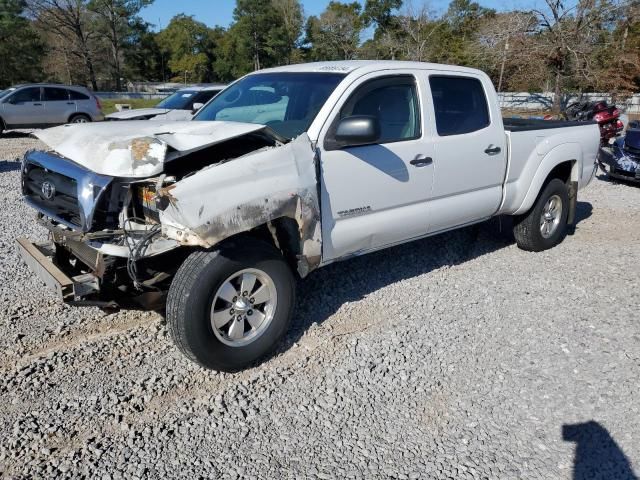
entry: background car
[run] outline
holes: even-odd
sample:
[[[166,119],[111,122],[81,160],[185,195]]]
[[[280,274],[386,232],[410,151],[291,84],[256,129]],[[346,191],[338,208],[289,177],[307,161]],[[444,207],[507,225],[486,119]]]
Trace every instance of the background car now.
[[[79,86],[71,86],[52,84],[30,84],[11,87],[0,94],[0,132],[5,129],[28,128],[41,128],[68,123],[83,123],[103,120],[100,102],[87,88]]]
[[[150,119],[159,120],[190,120],[197,109],[206,103],[224,89],[227,85],[197,85],[184,88],[177,91],[161,101],[155,107],[126,110],[107,115],[105,120],[146,120]]]

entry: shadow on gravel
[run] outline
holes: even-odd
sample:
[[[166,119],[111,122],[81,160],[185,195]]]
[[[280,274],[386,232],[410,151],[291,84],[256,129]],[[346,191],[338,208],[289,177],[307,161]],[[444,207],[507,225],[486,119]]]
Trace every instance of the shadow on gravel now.
[[[388,285],[425,274],[443,267],[457,265],[508,246],[514,243],[512,235],[499,233],[499,221],[495,219],[481,224],[449,232],[330,265],[316,271],[300,283],[298,293],[298,304],[294,322],[282,347],[283,351],[303,336],[307,329],[315,323],[320,324],[338,310],[343,304],[360,300],[372,293]],[[415,294],[420,298],[420,293],[418,289]],[[508,232],[510,227],[503,227]]]
[[[0,161],[0,173],[10,172],[13,171],[20,170],[21,166],[21,163],[16,161]]]
[[[279,351],[286,350],[303,336],[305,331],[315,323],[320,324],[338,310],[343,304],[360,300],[379,289],[391,284],[422,275],[443,267],[458,265],[506,247],[515,243],[512,232],[512,217],[496,218],[480,224],[431,237],[326,266],[314,272],[299,284],[297,308],[292,326]],[[592,205],[587,202],[577,202],[576,225],[588,218],[592,215]],[[418,289],[415,296],[421,296]]]
[[[578,224],[591,216],[593,211],[593,207],[591,203],[578,201],[577,203],[576,210],[575,225],[577,228]]]
[[[0,134],[0,141],[4,139],[28,138],[31,136],[31,132],[19,131],[7,131]]]
[[[639,480],[633,472],[629,460],[604,427],[593,420],[582,424],[562,425],[562,440],[576,443],[573,473],[573,480],[607,480],[611,479],[622,480]]]

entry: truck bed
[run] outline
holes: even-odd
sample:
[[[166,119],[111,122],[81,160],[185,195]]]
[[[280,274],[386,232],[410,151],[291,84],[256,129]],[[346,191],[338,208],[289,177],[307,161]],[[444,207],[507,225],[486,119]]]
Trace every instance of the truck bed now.
[[[595,124],[595,121],[575,121],[553,120],[532,119],[522,118],[503,118],[503,123],[505,131],[518,132],[525,131],[549,129],[580,126],[590,124]]]

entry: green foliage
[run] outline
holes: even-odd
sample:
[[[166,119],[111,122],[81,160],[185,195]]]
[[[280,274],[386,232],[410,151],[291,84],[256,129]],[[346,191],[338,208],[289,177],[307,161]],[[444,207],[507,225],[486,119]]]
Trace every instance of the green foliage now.
[[[347,4],[334,1],[330,1],[325,11],[318,17],[313,16],[308,19],[306,25],[306,42],[311,46],[308,50],[308,58],[312,60],[342,60],[356,58],[360,41],[360,35],[365,25],[361,5],[357,2]]]
[[[302,9],[299,0],[238,0],[234,12],[234,22],[221,39],[215,67],[218,76],[225,80],[236,78],[256,69],[291,63],[299,57],[296,53],[302,28],[303,20]]]
[[[168,26],[157,35],[156,39],[161,51],[165,53],[168,60],[168,65],[174,76],[173,81],[179,81],[196,82],[202,82],[210,79],[212,75],[208,52],[213,48],[213,39],[209,29],[204,23],[196,21],[193,16],[181,14],[172,18]]]
[[[132,80],[196,82],[231,81],[254,70],[298,62],[362,58],[428,61],[477,67],[486,71],[503,90],[594,90],[630,92],[640,88],[640,8],[635,0],[578,0],[570,4],[553,0],[543,0],[529,9],[497,12],[473,0],[451,0],[443,14],[430,10],[426,0],[401,0],[329,1],[324,11],[317,15],[305,18],[300,0],[236,0],[233,21],[227,28],[210,28],[190,15],[178,15],[159,33],[139,17],[140,9],[154,0],[0,0],[0,86],[16,82],[44,79],[92,84],[111,89],[119,87],[120,79]],[[26,3],[30,16],[22,14]]]
[[[366,0],[364,10],[362,15],[364,24],[367,25],[375,24],[378,29],[385,30],[394,27],[397,23],[393,11],[398,10],[402,5],[402,0]]]
[[[38,80],[42,78],[42,68],[41,64],[44,52],[43,46],[37,34],[29,22],[23,15],[25,4],[24,0],[0,0],[0,88],[9,86],[16,83]]]

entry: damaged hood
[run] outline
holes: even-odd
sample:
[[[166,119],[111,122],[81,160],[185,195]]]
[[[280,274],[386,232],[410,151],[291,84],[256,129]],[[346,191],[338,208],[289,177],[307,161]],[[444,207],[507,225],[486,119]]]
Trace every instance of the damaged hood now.
[[[211,121],[144,121],[120,121],[66,125],[39,131],[33,134],[59,154],[98,174],[120,177],[142,178],[162,173],[165,162],[234,138],[262,130],[271,131],[263,125],[233,122]]]

